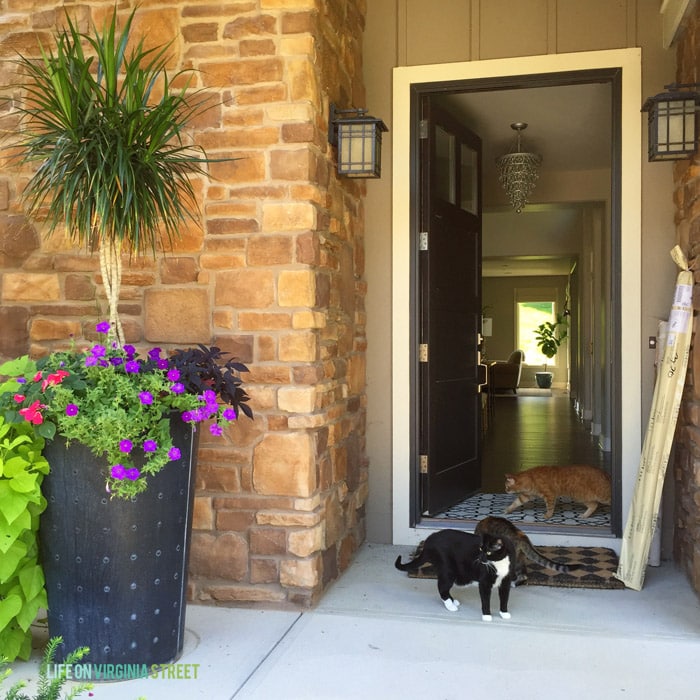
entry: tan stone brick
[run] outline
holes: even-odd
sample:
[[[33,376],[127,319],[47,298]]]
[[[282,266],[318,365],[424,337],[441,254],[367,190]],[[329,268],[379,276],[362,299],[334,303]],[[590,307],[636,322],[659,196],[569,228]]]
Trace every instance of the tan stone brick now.
[[[316,209],[312,204],[304,202],[294,203],[263,203],[262,231],[290,231],[314,229],[316,225]]]
[[[219,510],[216,514],[216,529],[219,531],[229,531],[244,532],[252,525],[256,522],[254,511],[234,510]]]
[[[232,310],[218,310],[213,312],[213,324],[215,329],[223,329],[230,330],[234,328],[234,314]]]
[[[316,334],[312,332],[298,332],[293,334],[287,334],[281,337],[279,343],[279,360],[287,362],[311,362],[317,360],[317,341]]]
[[[54,274],[24,273],[16,273],[6,272],[2,277],[2,301],[44,301],[60,299],[60,288],[58,275]]]
[[[251,583],[274,583],[279,581],[279,564],[276,559],[266,558],[262,558],[252,557],[250,564],[250,577]]]
[[[325,328],[327,319],[326,313],[319,311],[299,311],[292,314],[292,328],[299,330],[308,329],[320,329]]]
[[[280,45],[280,54],[284,56],[304,55],[309,56],[313,55],[315,48],[315,43],[313,37],[309,35],[297,35],[295,36],[285,36],[281,38]]]
[[[241,330],[278,330],[289,329],[291,326],[291,315],[288,313],[266,312],[242,312],[238,314],[238,328]]]
[[[207,497],[197,496],[194,502],[192,527],[196,530],[212,530],[214,523],[214,514],[212,508],[211,498]]]
[[[265,107],[265,113],[268,119],[272,121],[281,122],[282,128],[291,122],[301,122],[303,125],[314,121],[315,115],[311,105],[304,103],[282,103],[280,104],[272,104]]]
[[[317,556],[312,559],[300,560],[283,560],[280,565],[280,581],[284,587],[314,588],[319,584],[320,578],[320,558]]]
[[[302,557],[306,557],[322,549],[324,542],[324,526],[320,524],[315,527],[303,530],[290,532],[288,536],[288,549],[289,553]]]
[[[225,61],[217,63],[209,63],[201,65],[201,75],[205,86],[213,88],[225,88],[232,85],[254,85],[260,83],[269,83],[282,81],[284,77],[283,61],[276,57],[257,59],[250,58],[238,61]]]
[[[82,334],[81,323],[73,321],[58,321],[47,319],[36,319],[32,321],[30,328],[30,338],[33,342],[51,340],[68,340],[71,336],[78,337]]]
[[[256,339],[256,360],[259,362],[274,361],[277,357],[277,343],[276,338],[269,336],[258,336]]]
[[[267,10],[289,10],[293,11],[310,10],[314,10],[316,5],[315,0],[261,0],[260,4],[261,8]]]
[[[309,180],[315,168],[315,161],[311,153],[306,147],[302,149],[287,150],[278,150],[270,152],[270,174],[272,178],[284,180]]]
[[[212,335],[208,295],[207,290],[199,288],[173,289],[153,289],[145,290],[144,299],[144,331],[146,340],[151,343],[171,342],[176,343],[208,343]]]
[[[274,265],[287,265],[291,264],[293,257],[293,239],[289,236],[273,236],[254,236],[249,238],[248,245],[248,253],[247,257],[249,266],[268,267]]]
[[[271,306],[274,302],[275,295],[274,288],[274,272],[264,269],[243,269],[227,272],[222,272],[217,275],[215,291],[215,305],[227,305],[239,308],[263,308]]]
[[[258,493],[270,495],[310,496],[316,488],[316,473],[313,442],[310,435],[299,432],[294,433],[272,433],[265,435],[260,443],[255,447],[253,455],[253,486]]]
[[[222,162],[213,162],[208,166],[212,177],[219,182],[241,183],[258,182],[264,181],[266,176],[265,163],[265,158],[264,154],[247,151],[243,151],[236,153],[229,153],[236,159]]]
[[[214,600],[221,602],[278,603],[284,602],[286,595],[276,587],[268,587],[260,585],[225,585],[211,585],[205,586],[202,590]]]
[[[277,48],[273,40],[269,39],[265,39],[261,40],[241,40],[239,44],[239,53],[242,58],[260,56],[268,56],[275,55],[277,51]]]
[[[220,578],[228,580],[239,581],[246,578],[248,570],[248,547],[245,539],[238,534],[229,532],[218,535],[202,532],[192,532],[192,547],[190,559],[190,570],[194,576],[201,576],[207,578]]]
[[[280,409],[292,413],[309,413],[315,410],[316,394],[316,389],[312,386],[307,387],[283,387],[278,390],[278,404]]]
[[[205,254],[200,257],[200,266],[205,269],[210,270],[222,270],[234,268],[241,268],[245,266],[245,256],[242,254],[238,255],[232,254],[229,255],[216,253],[218,254]]]
[[[254,105],[284,101],[287,97],[287,86],[283,83],[272,85],[267,85],[236,89],[236,103],[243,106],[248,105]]]
[[[348,383],[349,390],[351,394],[358,394],[364,391],[366,379],[366,359],[365,355],[354,355],[349,357],[347,365]]]
[[[315,306],[316,300],[316,276],[312,270],[305,269],[303,270],[287,270],[280,272],[278,280],[278,304],[283,307],[311,307]]]
[[[193,258],[185,257],[166,257],[161,262],[160,276],[162,284],[182,284],[195,282],[197,278],[197,267],[196,262]]]
[[[256,515],[256,522],[261,525],[269,525],[283,527],[311,527],[316,525],[320,522],[321,516],[320,511],[308,512],[284,511],[259,511]]]
[[[318,101],[319,89],[313,64],[309,58],[297,59],[299,60],[292,59],[287,61],[287,83],[289,87],[290,96],[293,101],[300,101],[307,100],[314,104]]]
[[[275,528],[253,528],[250,532],[250,550],[253,555],[277,555],[286,553],[286,533],[283,529]]]

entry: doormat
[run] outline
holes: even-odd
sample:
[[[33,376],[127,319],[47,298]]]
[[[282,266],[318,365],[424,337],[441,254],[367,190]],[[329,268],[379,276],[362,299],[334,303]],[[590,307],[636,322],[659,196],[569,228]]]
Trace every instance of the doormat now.
[[[565,546],[537,546],[538,551],[548,558],[563,564],[580,566],[577,570],[567,573],[562,573],[543,567],[529,559],[527,563],[528,579],[524,584],[557,587],[601,589],[625,589],[625,584],[612,576],[618,568],[618,556],[612,549],[601,547]],[[413,572],[408,572],[408,577],[431,579],[437,578],[433,566],[428,564]]]
[[[550,388],[545,389],[541,388],[518,388],[517,393],[507,392],[500,393],[498,392],[494,392],[494,397],[501,398],[516,398],[525,396],[536,397],[551,397],[553,394]]]

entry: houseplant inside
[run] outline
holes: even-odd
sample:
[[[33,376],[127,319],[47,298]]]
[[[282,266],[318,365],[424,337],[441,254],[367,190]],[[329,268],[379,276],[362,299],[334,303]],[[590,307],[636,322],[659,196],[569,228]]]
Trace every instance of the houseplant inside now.
[[[71,350],[57,350],[35,360],[25,356],[0,366],[6,381],[0,401],[3,419],[14,426],[31,426],[32,436],[46,441],[41,451],[51,466],[42,486],[48,503],[40,524],[41,559],[48,597],[49,633],[65,640],[56,653],[59,661],[67,649],[90,646],[89,662],[162,663],[175,659],[182,649],[187,560],[193,501],[193,465],[202,421],[218,436],[240,411],[252,415],[238,374],[247,368],[207,346],[165,353],[154,347],[141,357],[134,346],[127,343],[117,309],[123,259],[164,248],[179,235],[179,225],[198,214],[192,177],[205,174],[207,154],[187,141],[184,128],[207,106],[190,86],[191,73],[167,74],[167,48],[149,49],[129,38],[135,11],[130,13],[119,32],[116,6],[102,31],[81,32],[68,16],[52,48],[42,47],[41,58],[19,57],[25,99],[16,109],[21,118],[18,138],[12,146],[20,162],[35,168],[22,194],[26,213],[43,225],[47,234],[63,228],[74,243],[100,256],[100,269],[109,307],[108,319],[97,324],[98,341],[87,347],[77,340]]]
[[[562,342],[566,339],[567,335],[568,325],[566,318],[561,314],[557,314],[554,322],[549,321],[541,324],[535,329],[535,335],[538,346],[545,357],[551,360],[558,352]],[[545,363],[543,372],[535,372],[536,380],[539,388],[551,388],[553,377],[552,373],[547,371],[547,364]]]

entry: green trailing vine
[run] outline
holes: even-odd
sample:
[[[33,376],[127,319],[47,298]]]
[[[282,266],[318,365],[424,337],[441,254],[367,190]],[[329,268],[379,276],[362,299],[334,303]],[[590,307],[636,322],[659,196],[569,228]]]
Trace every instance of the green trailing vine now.
[[[45,441],[28,422],[18,423],[7,422],[4,415],[0,414],[0,649],[5,657],[11,661],[17,658],[28,659],[31,652],[31,626],[39,610],[47,606],[43,572],[39,563],[37,537],[40,515],[47,505],[41,491],[41,483],[50,468],[42,453]],[[0,395],[4,386],[0,382]]]
[[[24,681],[19,681],[10,688],[4,696],[3,700],[61,700],[60,692],[68,679],[66,670],[70,665],[78,662],[89,653],[89,647],[82,647],[68,654],[60,667],[62,671],[56,674],[48,672],[52,665],[57,648],[63,641],[61,637],[55,637],[50,639],[46,647],[40,667],[36,694],[30,697],[21,690],[27,685]],[[73,687],[68,694],[63,696],[63,700],[73,700],[93,687],[91,683],[82,683]],[[0,658],[0,683],[7,679],[11,673],[10,668],[3,670],[8,663],[6,659]]]

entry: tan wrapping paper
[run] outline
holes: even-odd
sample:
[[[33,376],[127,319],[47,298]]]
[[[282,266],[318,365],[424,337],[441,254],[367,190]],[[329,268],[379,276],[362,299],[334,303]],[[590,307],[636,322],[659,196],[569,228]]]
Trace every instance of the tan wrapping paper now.
[[[671,252],[671,256],[681,270],[678,275],[662,358],[658,368],[650,415],[642,449],[639,471],[623,537],[619,565],[615,576],[630,588],[641,591],[644,581],[652,539],[656,528],[666,470],[671,449],[685,381],[692,330],[692,303],[693,273],[689,271],[687,261],[678,245]]]

